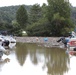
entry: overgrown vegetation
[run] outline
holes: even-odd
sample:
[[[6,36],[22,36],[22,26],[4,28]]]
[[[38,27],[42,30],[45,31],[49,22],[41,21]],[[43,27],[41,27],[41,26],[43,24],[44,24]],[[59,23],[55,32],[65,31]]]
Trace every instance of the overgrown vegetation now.
[[[66,35],[73,30],[74,30],[76,22],[76,8],[71,6],[70,3],[65,0],[46,0],[48,1],[48,5],[47,5],[44,3],[41,7],[39,4],[35,4],[31,6],[21,5],[22,6],[17,6],[1,7],[0,10],[0,31],[5,30],[14,35],[18,36],[22,36],[22,31],[26,31],[29,37],[30,36],[61,36]]]

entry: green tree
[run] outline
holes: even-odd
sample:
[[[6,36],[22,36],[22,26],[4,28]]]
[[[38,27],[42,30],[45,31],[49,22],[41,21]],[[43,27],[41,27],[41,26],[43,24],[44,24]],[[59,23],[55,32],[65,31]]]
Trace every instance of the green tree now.
[[[70,31],[72,30],[70,29],[74,27],[73,26],[72,22],[70,18],[71,13],[69,12],[71,11],[69,1],[67,0],[46,0],[48,1],[48,5],[47,10],[48,10],[47,15],[48,20],[50,21],[51,28],[50,29],[53,36],[59,36],[64,35]],[[66,29],[67,29],[67,30],[66,31]]]
[[[69,2],[66,1],[68,0],[47,0],[48,2],[48,13],[47,11],[48,16],[47,14],[49,20],[51,21],[52,17],[53,19],[54,14],[59,13],[59,15],[65,18],[69,18],[70,16],[70,8],[69,4],[70,6]]]
[[[17,11],[16,14],[16,19],[18,23],[19,23],[21,28],[24,29],[26,26],[28,19],[28,15],[26,10],[24,6],[25,5],[21,5]]]
[[[41,8],[42,10],[42,17],[45,18],[46,18],[47,8],[47,6],[44,2]]]
[[[14,21],[12,21],[12,26],[11,33],[14,35],[18,36],[22,36],[22,32],[20,31],[22,31],[20,27],[20,24],[18,22]]]
[[[31,23],[35,23],[36,22],[40,20],[38,19],[40,19],[42,15],[41,8],[39,4],[34,4],[30,10],[30,21]]]
[[[50,36],[50,32],[49,29],[50,31],[49,27],[50,29],[49,25],[50,25],[47,19],[45,18],[40,19],[38,22],[36,22],[31,25],[26,27],[27,33],[29,36]]]

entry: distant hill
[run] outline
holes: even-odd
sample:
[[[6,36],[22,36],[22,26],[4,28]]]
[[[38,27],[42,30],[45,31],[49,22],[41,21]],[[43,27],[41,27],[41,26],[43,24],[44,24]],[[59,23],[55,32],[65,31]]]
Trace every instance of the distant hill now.
[[[0,22],[3,22],[1,21],[5,22],[9,22],[9,23],[13,20],[15,20],[16,12],[20,6],[20,5],[16,6],[10,6],[4,7],[0,7]],[[72,7],[71,5],[71,18],[76,25],[76,7]],[[25,8],[29,14],[30,9],[32,6],[33,5],[25,5]]]
[[[4,7],[0,7],[0,21],[6,21],[10,22],[15,19],[16,13],[16,12],[20,6],[20,5],[16,6],[10,6]],[[29,5],[29,6],[25,5],[25,8],[29,14],[30,8],[33,6]]]
[[[76,23],[76,7],[71,7],[71,18],[74,23],[75,25]]]

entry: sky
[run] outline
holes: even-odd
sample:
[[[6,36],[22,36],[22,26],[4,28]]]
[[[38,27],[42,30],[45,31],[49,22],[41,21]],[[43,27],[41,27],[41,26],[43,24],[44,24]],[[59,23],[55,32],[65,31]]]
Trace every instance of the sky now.
[[[32,5],[37,3],[41,5],[44,3],[48,4],[47,3],[47,0],[0,0],[0,7],[8,6],[15,5],[20,5],[24,4],[27,5]],[[72,4],[71,5],[75,7],[76,5],[76,4],[75,0],[70,0],[68,1]]]

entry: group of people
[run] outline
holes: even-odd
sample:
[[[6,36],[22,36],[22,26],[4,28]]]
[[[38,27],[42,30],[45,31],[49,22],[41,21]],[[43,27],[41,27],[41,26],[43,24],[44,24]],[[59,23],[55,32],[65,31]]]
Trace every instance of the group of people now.
[[[5,41],[4,40],[0,46],[0,60],[2,57],[4,52],[6,52],[8,51],[4,49],[6,48],[4,46],[10,47],[9,46],[9,42],[10,41],[6,40]]]
[[[64,47],[67,47],[67,44],[72,37],[73,39],[76,35],[74,31],[72,31],[72,33],[67,37],[61,37],[57,42],[63,41],[62,42],[64,45]]]

